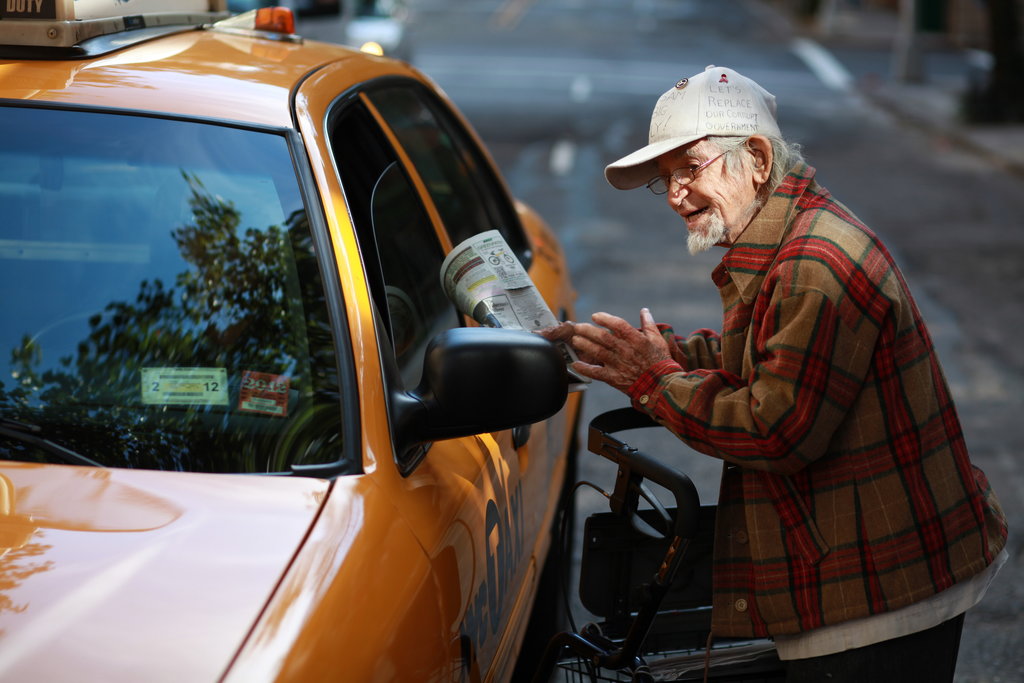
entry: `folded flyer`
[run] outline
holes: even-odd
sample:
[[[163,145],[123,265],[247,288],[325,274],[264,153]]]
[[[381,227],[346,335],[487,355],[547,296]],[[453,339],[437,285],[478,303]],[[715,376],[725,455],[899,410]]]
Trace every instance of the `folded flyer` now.
[[[485,326],[532,331],[559,324],[557,320],[514,253],[497,230],[489,230],[464,240],[451,251],[443,262],[440,273],[442,288],[460,311]],[[568,343],[558,343],[559,347],[566,359],[570,390],[581,390],[591,380],[575,373],[569,365],[578,358]]]

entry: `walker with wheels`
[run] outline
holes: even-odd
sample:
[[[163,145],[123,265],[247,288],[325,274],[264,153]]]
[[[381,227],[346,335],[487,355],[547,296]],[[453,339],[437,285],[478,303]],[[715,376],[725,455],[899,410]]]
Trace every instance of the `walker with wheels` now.
[[[709,644],[711,605],[711,565],[716,506],[701,505],[697,489],[686,475],[614,437],[617,432],[658,425],[647,416],[629,407],[598,414],[589,424],[588,449],[618,465],[613,491],[608,496],[610,511],[590,515],[585,521],[578,593],[583,606],[600,620],[556,634],[549,642],[533,679],[534,683],[554,681],[698,681],[772,683],[784,681],[784,671],[770,639],[716,639]],[[651,486],[667,491],[674,498],[671,506],[664,506]]]

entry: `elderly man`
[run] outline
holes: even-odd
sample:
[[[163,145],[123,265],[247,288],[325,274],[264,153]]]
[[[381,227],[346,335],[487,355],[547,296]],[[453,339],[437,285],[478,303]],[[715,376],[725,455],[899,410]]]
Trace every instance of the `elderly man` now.
[[[569,340],[580,356],[576,371],[624,391],[636,409],[648,414],[696,450],[724,461],[715,535],[712,632],[716,636],[774,636],[790,681],[939,681],[952,679],[964,612],[979,601],[1005,556],[1006,521],[983,473],[971,465],[957,415],[928,332],[900,271],[878,238],[820,185],[795,146],[784,141],[775,120],[775,97],[733,69],[712,67],[678,83],[658,100],[651,119],[649,145],[607,166],[606,179],[618,189],[645,187],[661,196],[686,224],[691,253],[719,246],[728,249],[711,275],[724,304],[722,333],[702,329],[682,338],[641,310],[639,329],[611,314],[595,313],[592,324],[567,323],[544,332],[548,338]]]

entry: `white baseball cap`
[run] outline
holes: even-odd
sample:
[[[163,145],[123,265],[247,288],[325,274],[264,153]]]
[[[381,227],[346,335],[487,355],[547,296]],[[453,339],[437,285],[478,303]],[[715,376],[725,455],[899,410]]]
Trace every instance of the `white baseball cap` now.
[[[605,170],[605,178],[614,188],[626,190],[642,186],[658,174],[656,160],[660,155],[708,136],[748,136],[758,134],[770,134],[782,137],[775,118],[776,106],[775,97],[755,82],[732,69],[710,65],[702,72],[679,81],[659,98],[652,113],[648,145],[608,165]]]

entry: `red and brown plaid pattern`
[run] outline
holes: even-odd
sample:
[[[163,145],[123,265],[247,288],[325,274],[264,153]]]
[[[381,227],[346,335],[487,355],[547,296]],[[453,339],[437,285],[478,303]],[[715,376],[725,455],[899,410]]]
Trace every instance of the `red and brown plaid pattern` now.
[[[875,235],[813,179],[813,167],[796,166],[712,274],[725,308],[722,334],[702,329],[684,340],[665,325],[661,330],[674,345],[674,360],[653,365],[628,391],[635,407],[648,413],[698,451],[725,460],[716,533],[713,630],[722,637],[794,633],[903,607],[936,593],[984,569],[1006,543],[1006,521],[983,473],[971,465],[954,405],[924,322],[893,259]]]

